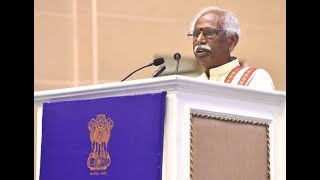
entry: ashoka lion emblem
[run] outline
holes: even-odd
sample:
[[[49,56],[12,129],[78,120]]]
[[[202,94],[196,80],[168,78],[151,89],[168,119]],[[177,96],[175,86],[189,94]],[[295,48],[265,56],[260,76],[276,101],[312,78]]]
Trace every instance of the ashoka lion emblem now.
[[[109,166],[111,162],[111,159],[109,154],[107,151],[107,147],[109,139],[110,139],[111,131],[114,125],[113,121],[109,118],[107,120],[105,114],[100,114],[96,116],[96,119],[91,119],[91,120],[88,125],[88,128],[90,132],[91,148],[92,148],[87,161],[87,165],[90,170],[106,170]]]

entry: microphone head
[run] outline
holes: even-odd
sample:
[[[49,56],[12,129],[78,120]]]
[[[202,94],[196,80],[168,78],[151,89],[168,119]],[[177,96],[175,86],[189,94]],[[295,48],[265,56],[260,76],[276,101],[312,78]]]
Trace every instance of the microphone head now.
[[[175,53],[174,55],[174,59],[178,61],[179,60],[181,59],[181,55],[179,53]]]
[[[152,65],[155,65],[156,66],[160,65],[164,63],[164,59],[161,57],[162,58],[158,58],[154,59]]]

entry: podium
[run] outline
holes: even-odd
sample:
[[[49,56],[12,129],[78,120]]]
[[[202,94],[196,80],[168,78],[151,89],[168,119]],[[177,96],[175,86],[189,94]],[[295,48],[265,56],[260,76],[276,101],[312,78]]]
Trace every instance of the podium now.
[[[252,89],[247,87],[211,81],[207,81],[178,75],[128,81],[52,90],[34,92],[34,100],[37,107],[36,173],[36,179],[39,179],[41,151],[43,103],[76,100],[83,100],[99,98],[146,94],[162,92],[166,92],[163,144],[162,173],[162,180],[182,180],[191,179],[195,180],[216,179],[257,179],[286,180],[286,164],[286,93],[281,91],[267,91]]]

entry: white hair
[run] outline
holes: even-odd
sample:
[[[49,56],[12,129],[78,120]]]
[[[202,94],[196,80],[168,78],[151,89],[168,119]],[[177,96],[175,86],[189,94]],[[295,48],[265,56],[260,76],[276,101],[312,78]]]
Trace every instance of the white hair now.
[[[221,25],[223,29],[227,30],[227,35],[229,36],[235,34],[236,34],[238,35],[238,39],[240,39],[240,24],[238,20],[234,14],[230,11],[216,7],[210,6],[212,7],[208,7],[204,8],[196,15],[191,23],[190,27],[190,31],[193,31],[196,21],[203,15],[208,13],[219,14],[223,14],[223,16],[224,18],[220,20],[223,20]]]

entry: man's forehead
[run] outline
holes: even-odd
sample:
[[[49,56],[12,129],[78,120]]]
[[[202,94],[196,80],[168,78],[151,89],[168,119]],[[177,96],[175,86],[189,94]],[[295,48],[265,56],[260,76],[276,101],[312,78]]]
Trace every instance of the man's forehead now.
[[[219,19],[220,21],[219,15],[211,13],[206,13],[208,14],[205,14],[200,17],[199,18],[196,22],[195,25],[204,24],[210,24],[214,26],[218,25],[219,23]]]

